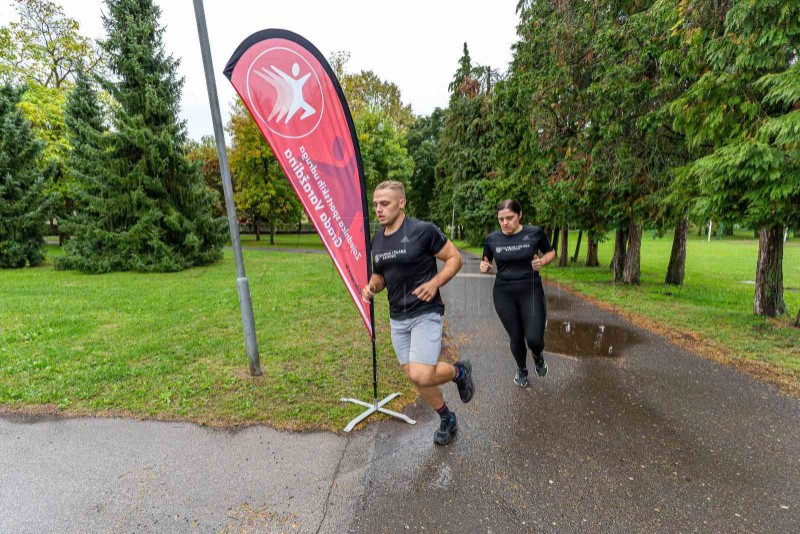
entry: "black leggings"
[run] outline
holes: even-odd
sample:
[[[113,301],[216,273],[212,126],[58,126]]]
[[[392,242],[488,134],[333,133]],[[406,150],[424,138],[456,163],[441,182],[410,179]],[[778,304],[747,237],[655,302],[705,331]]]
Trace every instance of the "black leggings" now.
[[[544,348],[544,337],[546,317],[546,302],[543,288],[540,281],[526,281],[514,283],[495,284],[493,292],[495,309],[510,338],[510,348],[519,369],[526,369],[527,347],[531,350],[535,357],[541,355]]]

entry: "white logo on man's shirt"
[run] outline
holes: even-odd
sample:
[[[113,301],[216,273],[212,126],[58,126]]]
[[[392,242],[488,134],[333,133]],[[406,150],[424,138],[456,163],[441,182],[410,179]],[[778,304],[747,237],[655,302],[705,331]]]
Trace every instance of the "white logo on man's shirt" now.
[[[376,263],[387,260],[396,258],[398,255],[402,255],[406,254],[407,250],[405,249],[400,249],[398,250],[394,250],[376,254],[375,253],[374,258]]]
[[[531,244],[521,244],[519,245],[498,246],[496,249],[496,253],[509,252],[515,252],[524,249],[529,249]]]

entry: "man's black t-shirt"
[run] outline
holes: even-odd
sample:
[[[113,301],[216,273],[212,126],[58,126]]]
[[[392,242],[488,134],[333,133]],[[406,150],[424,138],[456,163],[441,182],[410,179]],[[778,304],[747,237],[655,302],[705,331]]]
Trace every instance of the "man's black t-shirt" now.
[[[422,301],[413,295],[413,291],[433,278],[438,272],[435,255],[441,251],[447,242],[447,238],[435,224],[406,217],[399,229],[387,237],[382,229],[376,232],[372,241],[373,272],[384,277],[386,284],[390,306],[390,317],[394,319],[404,319],[431,312],[444,313],[444,304],[438,291],[431,302]]]
[[[496,284],[506,283],[527,280],[540,280],[540,274],[533,270],[531,263],[535,254],[545,254],[553,249],[545,233],[540,227],[532,226],[524,226],[518,233],[511,235],[506,235],[500,231],[496,231],[487,236],[485,240],[483,256],[490,262],[494,259],[497,266]]]

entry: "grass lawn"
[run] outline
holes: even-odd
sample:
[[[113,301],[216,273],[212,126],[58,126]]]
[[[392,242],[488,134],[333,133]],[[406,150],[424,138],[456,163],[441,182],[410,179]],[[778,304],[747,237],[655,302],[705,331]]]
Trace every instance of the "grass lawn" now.
[[[257,241],[255,234],[240,234],[240,240],[243,247],[268,247],[287,248],[310,249],[317,249],[324,250],[324,246],[316,233],[312,234],[275,234],[275,245],[270,245],[270,235],[267,233],[261,235],[261,239]]]
[[[217,426],[264,422],[279,428],[340,430],[361,408],[337,401],[341,396],[372,399],[371,346],[364,326],[328,256],[244,251],[254,308],[264,377],[252,378],[248,374],[231,251],[226,249],[223,262],[174,274],[117,273],[98,276],[53,270],[52,257],[61,251],[49,245],[49,263],[38,268],[0,271],[0,409],[36,411],[58,410],[71,414],[99,413],[188,420]],[[404,394],[394,407],[415,397],[392,352],[388,329],[388,306],[382,294],[376,301],[380,394],[399,390]]]
[[[800,330],[790,326],[800,307],[800,237],[786,242],[783,263],[784,273],[785,299],[789,315],[773,320],[752,315],[754,286],[745,282],[754,280],[759,245],[751,232],[742,231],[732,238],[707,240],[691,234],[687,246],[686,276],[683,287],[667,286],[663,283],[671,252],[672,235],[654,239],[651,234],[645,233],[642,244],[641,271],[642,284],[637,288],[611,283],[612,274],[608,266],[613,255],[613,234],[599,246],[600,268],[588,268],[574,265],[562,270],[554,263],[543,270],[543,277],[549,282],[562,284],[580,293],[607,304],[643,325],[667,335],[686,347],[731,363],[780,384],[788,391],[800,392]],[[570,256],[574,251],[578,232],[570,232]],[[578,263],[585,262],[586,240],[585,235]],[[472,252],[479,255],[483,248],[467,247]],[[762,362],[766,364],[751,364],[747,362]]]

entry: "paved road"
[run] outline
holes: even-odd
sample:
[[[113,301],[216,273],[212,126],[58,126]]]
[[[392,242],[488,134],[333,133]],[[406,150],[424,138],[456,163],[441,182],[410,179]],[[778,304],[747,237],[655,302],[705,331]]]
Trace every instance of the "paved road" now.
[[[446,398],[459,416],[460,434],[449,447],[437,448],[431,442],[436,419],[423,406],[413,405],[407,411],[420,422],[414,427],[396,421],[374,424],[348,437],[324,433],[280,433],[263,426],[229,433],[185,424],[104,419],[0,418],[0,532],[484,532],[737,532],[800,533],[800,403],[727,367],[697,357],[548,285],[548,348],[564,354],[548,354],[550,374],[524,391],[512,385],[514,365],[508,352],[506,336],[491,306],[491,279],[477,274],[477,260],[469,259],[464,272],[446,288],[449,324],[463,357],[473,360],[478,391],[471,405],[460,405],[454,386],[447,387]]]

